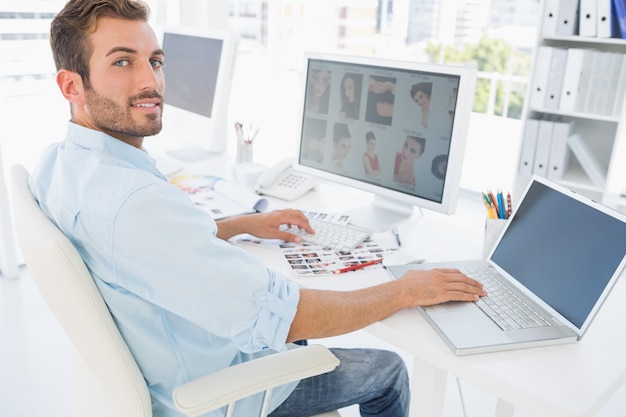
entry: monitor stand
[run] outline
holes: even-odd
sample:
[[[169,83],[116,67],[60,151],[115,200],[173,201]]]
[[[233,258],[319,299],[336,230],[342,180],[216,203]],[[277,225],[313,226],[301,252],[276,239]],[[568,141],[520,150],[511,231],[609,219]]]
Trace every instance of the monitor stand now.
[[[389,230],[398,224],[412,217],[414,209],[414,205],[404,203],[377,195],[371,204],[346,212],[350,217],[350,224],[369,230],[375,233]]]
[[[220,154],[219,152],[213,152],[202,148],[196,147],[187,148],[171,149],[166,151],[166,154],[182,162],[195,162],[211,158]]]

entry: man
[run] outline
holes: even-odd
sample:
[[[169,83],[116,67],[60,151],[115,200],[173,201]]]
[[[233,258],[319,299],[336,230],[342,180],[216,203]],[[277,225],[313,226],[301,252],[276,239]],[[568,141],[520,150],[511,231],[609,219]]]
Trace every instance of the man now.
[[[295,346],[289,342],[311,338],[327,337],[356,330],[405,308],[454,300],[475,300],[484,293],[480,285],[456,271],[444,270],[411,273],[401,279],[371,288],[348,292],[306,290],[262,265],[260,261],[224,240],[245,231],[260,237],[296,240],[295,236],[278,231],[281,224],[293,224],[310,230],[306,217],[295,209],[244,216],[215,223],[207,214],[193,205],[182,191],[170,185],[155,167],[155,162],[143,149],[143,138],[160,132],[164,86],[163,65],[165,57],[152,30],[147,23],[148,8],[138,0],[70,0],[51,24],[51,45],[58,72],[56,80],[61,92],[70,103],[71,115],[66,140],[47,149],[33,175],[30,186],[41,206],[78,248],[149,386],[155,416],[179,416],[170,399],[174,387],[215,370]],[[357,349],[333,350],[342,363],[335,371],[275,389],[271,408],[274,416],[312,415],[357,403],[365,416],[406,416],[408,411],[408,381],[403,362],[397,355],[385,351]],[[260,403],[258,396],[237,404],[237,416],[249,416]]]

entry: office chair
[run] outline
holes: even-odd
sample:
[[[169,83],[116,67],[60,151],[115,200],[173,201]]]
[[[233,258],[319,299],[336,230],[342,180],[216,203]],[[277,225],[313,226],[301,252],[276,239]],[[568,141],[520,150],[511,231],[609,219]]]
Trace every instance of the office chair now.
[[[76,416],[152,417],[151,400],[145,380],[116,326],[110,313],[80,255],[68,239],[44,213],[31,193],[28,183],[29,174],[25,167],[17,165],[12,168],[13,202],[18,240],[31,275],[39,290],[69,337],[75,350],[72,356],[72,412]],[[319,345],[311,345],[236,365],[199,378],[179,387],[174,391],[173,400],[179,411],[189,416],[197,416],[227,406],[227,416],[232,415],[235,401],[260,392],[265,392],[264,401],[260,416],[266,416],[272,388],[293,381],[331,371],[340,363],[329,350]],[[322,415],[326,417],[340,417],[336,411]]]
[[[18,256],[16,252],[16,244],[10,210],[7,187],[4,175],[4,167],[1,146],[0,148],[0,274],[5,277],[10,279],[17,278],[19,274]]]

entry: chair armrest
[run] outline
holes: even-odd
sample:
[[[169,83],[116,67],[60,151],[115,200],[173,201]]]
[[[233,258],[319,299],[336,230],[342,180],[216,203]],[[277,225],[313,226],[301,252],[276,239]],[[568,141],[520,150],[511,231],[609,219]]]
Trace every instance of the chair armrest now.
[[[260,392],[291,382],[332,371],[339,364],[339,360],[326,348],[320,345],[309,345],[264,357],[232,366],[194,380],[175,389],[173,393],[173,402],[179,410],[189,416],[197,416],[222,407],[231,403]]]

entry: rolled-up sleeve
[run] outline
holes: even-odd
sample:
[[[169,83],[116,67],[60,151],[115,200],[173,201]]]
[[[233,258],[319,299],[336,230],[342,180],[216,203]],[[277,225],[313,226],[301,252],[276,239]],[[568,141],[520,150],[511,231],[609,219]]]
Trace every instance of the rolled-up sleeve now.
[[[234,338],[235,343],[243,352],[254,352],[264,348],[268,348],[279,351],[283,350],[292,322],[296,312],[296,307],[299,300],[299,289],[293,282],[273,277],[269,290],[260,290],[255,293],[254,298],[256,303],[260,308],[256,323],[252,326],[255,331],[251,334],[244,332]]]

